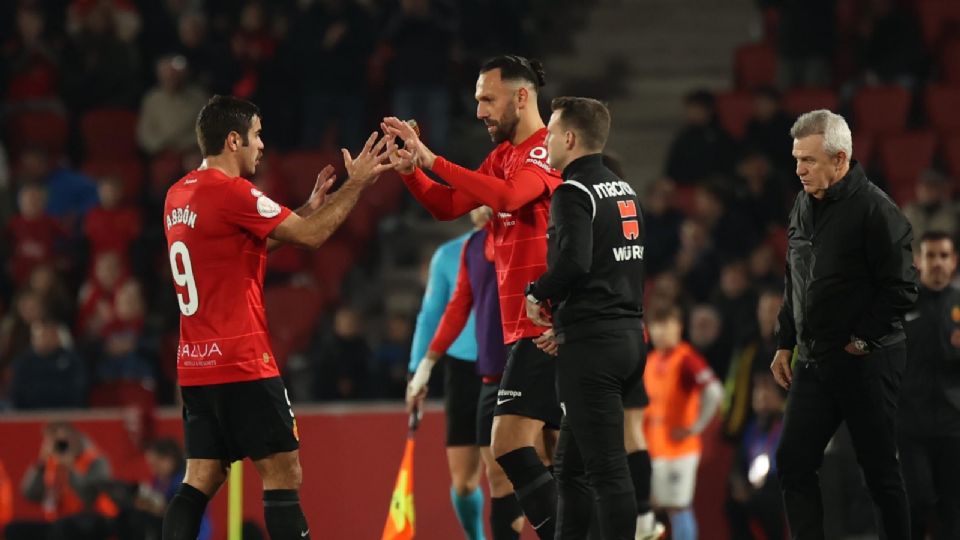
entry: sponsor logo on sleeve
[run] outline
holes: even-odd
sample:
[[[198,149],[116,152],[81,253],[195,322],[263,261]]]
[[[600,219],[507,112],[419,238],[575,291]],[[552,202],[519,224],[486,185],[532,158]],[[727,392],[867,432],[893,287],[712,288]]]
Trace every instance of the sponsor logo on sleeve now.
[[[275,202],[268,197],[263,195],[257,198],[257,210],[260,215],[265,218],[272,218],[277,216],[281,211],[281,207]]]

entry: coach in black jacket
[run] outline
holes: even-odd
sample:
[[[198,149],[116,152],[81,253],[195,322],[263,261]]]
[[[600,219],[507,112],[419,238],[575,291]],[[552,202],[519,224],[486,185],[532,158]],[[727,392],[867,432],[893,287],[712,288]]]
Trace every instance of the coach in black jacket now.
[[[784,303],[779,316],[778,349],[771,367],[778,382],[790,391],[776,463],[793,539],[824,539],[821,493],[817,475],[825,448],[841,421],[847,422],[856,454],[889,540],[909,538],[909,512],[897,453],[895,421],[898,392],[905,363],[904,314],[912,307],[918,296],[917,273],[912,264],[911,226],[891,199],[867,179],[860,164],[850,161],[853,139],[843,117],[823,109],[801,115],[791,130],[798,173],[803,187],[790,214]],[[791,357],[797,345],[799,358],[791,370]]]
[[[553,307],[553,328],[557,342],[557,388],[564,414],[554,463],[560,492],[556,539],[583,539],[587,536],[596,492],[600,526],[605,540],[634,540],[637,521],[637,503],[625,452],[623,396],[641,383],[643,350],[642,333],[643,240],[640,207],[634,190],[603,165],[601,153],[609,131],[610,115],[604,104],[588,98],[558,98],[553,101],[553,113],[548,126],[547,144],[549,165],[561,171],[565,183],[556,189],[551,204],[547,271],[528,288],[527,313],[537,324],[545,324],[540,305],[548,299]]]

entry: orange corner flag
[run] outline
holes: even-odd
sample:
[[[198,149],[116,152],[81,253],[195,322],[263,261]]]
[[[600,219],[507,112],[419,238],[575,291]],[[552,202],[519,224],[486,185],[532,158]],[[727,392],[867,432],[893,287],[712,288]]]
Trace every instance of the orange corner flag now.
[[[413,486],[413,470],[414,440],[411,435],[407,440],[405,450],[400,469],[392,496],[389,510],[381,540],[409,540],[414,538],[415,528],[415,516]]]

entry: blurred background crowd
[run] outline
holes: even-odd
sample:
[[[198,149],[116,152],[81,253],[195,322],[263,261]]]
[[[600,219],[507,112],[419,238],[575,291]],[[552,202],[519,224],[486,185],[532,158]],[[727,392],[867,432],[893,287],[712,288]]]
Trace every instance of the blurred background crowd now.
[[[262,108],[267,153],[255,182],[277,200],[295,208],[305,200],[322,165],[340,162],[338,147],[357,148],[385,113],[419,120],[429,145],[458,162],[476,166],[491,146],[474,118],[473,89],[478,66],[486,56],[506,52],[545,58],[548,80],[543,100],[573,89],[602,98],[621,92],[623,74],[613,69],[597,80],[551,80],[551,60],[590,45],[576,39],[598,2],[531,0],[299,0],[230,2],[222,0],[13,0],[0,4],[0,225],[0,409],[74,408],[125,403],[174,404],[178,316],[159,215],[166,187],[199,163],[193,128],[197,112],[214,92],[250,98]],[[728,87],[690,88],[675,101],[674,133],[657,175],[636,177],[630,149],[618,149],[627,179],[642,193],[646,228],[647,307],[680,304],[686,316],[686,336],[727,384],[723,432],[732,441],[740,440],[755,412],[771,399],[752,399],[755,379],[769,368],[782,286],[786,216],[800,185],[794,173],[789,128],[799,112],[826,107],[846,115],[854,131],[854,158],[904,209],[918,238],[926,229],[960,233],[960,113],[960,3],[940,0],[760,0],[750,7],[753,40],[731,51]],[[468,223],[436,224],[406,194],[398,178],[387,175],[368,191],[341,230],[316,254],[285,247],[269,258],[266,299],[275,349],[294,401],[402,399],[412,332],[430,257],[437,244],[469,228]],[[624,130],[614,106],[613,143]]]

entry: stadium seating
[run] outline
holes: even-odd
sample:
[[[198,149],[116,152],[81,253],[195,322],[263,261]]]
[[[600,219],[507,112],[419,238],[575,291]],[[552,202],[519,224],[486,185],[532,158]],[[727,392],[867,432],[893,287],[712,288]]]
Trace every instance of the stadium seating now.
[[[775,86],[777,76],[777,58],[775,49],[772,45],[765,43],[755,43],[740,46],[735,53],[734,65],[736,86],[738,90],[750,90],[762,86]]]
[[[716,109],[720,124],[730,135],[739,140],[744,136],[747,124],[752,114],[753,108],[753,97],[749,91],[733,91],[716,94]]]
[[[354,246],[341,236],[328,241],[316,251],[312,255],[311,267],[313,276],[323,294],[323,300],[327,303],[336,303],[340,298],[342,281],[356,260],[356,250],[361,246]]]
[[[62,114],[51,111],[37,110],[35,111],[23,111],[12,115],[7,124],[7,140],[10,144],[12,153],[16,156],[23,149],[29,147],[40,147],[56,155],[61,154],[66,148],[68,136],[68,125],[67,120]]]
[[[136,112],[124,109],[107,108],[90,111],[83,115],[81,122],[81,132],[84,143],[85,155],[87,159],[136,157],[138,153],[138,145],[136,135],[138,117]]]
[[[937,131],[941,136],[960,133],[960,85],[930,84],[925,91],[925,107],[927,120],[931,127]]]
[[[279,174],[284,179],[291,201],[305,201],[310,194],[316,182],[318,173],[327,165],[331,164],[337,167],[338,182],[342,182],[346,177],[343,168],[343,160],[339,153],[324,149],[295,150],[276,157],[276,163]]]
[[[954,180],[955,185],[960,183],[960,134],[944,140],[942,151],[943,158],[948,172]],[[960,192],[960,188],[955,190]]]
[[[866,132],[876,135],[885,135],[903,132],[906,128],[911,99],[909,92],[900,86],[890,85],[863,88],[853,97],[854,118],[853,123],[857,132]]]
[[[935,134],[929,131],[921,131],[885,137],[880,144],[880,159],[881,169],[889,185],[891,194],[900,205],[909,201],[913,196],[915,183],[921,172],[928,168],[932,165],[937,142]]]
[[[852,158],[860,162],[862,166],[869,167],[872,163],[874,155],[874,137],[867,133],[855,133],[853,136],[853,154]]]
[[[942,65],[943,79],[948,82],[956,84],[960,84],[960,39],[954,39],[943,48],[942,55]]]
[[[169,186],[180,178],[183,172],[182,167],[182,158],[179,154],[172,152],[162,152],[151,159],[149,165],[149,179],[151,196],[163,198]]]
[[[917,13],[924,42],[929,50],[935,50],[946,39],[960,30],[960,2],[953,0],[919,0],[917,4]]]
[[[791,115],[798,116],[806,112],[819,109],[827,109],[836,112],[838,109],[838,98],[835,92],[827,89],[805,88],[798,88],[787,91],[784,95],[783,99],[784,109]]]

